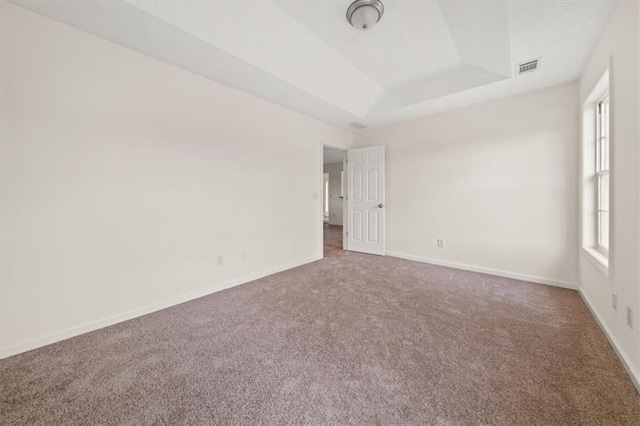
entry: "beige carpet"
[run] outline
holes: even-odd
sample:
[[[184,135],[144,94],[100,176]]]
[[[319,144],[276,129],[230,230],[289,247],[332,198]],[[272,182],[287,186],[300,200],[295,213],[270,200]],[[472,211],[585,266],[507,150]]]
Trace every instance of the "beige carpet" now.
[[[3,425],[44,424],[453,424],[567,425],[572,424],[640,424],[640,398],[577,292],[392,258],[340,251],[341,228],[327,227],[326,259],[146,316],[0,361],[0,421]]]

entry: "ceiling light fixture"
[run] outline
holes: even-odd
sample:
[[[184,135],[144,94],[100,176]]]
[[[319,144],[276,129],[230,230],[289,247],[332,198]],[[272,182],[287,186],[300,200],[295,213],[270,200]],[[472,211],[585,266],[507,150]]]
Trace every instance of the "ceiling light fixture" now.
[[[349,23],[354,27],[360,30],[367,30],[373,27],[382,18],[384,11],[384,7],[380,0],[356,0],[348,7],[346,16]]]

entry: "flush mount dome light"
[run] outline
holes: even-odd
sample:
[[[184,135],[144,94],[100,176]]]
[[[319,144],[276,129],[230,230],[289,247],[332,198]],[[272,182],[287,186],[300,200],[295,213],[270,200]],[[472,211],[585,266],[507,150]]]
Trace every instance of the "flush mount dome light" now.
[[[349,23],[354,27],[360,30],[367,30],[373,27],[381,18],[384,12],[384,8],[380,0],[356,0],[348,7],[346,16]]]

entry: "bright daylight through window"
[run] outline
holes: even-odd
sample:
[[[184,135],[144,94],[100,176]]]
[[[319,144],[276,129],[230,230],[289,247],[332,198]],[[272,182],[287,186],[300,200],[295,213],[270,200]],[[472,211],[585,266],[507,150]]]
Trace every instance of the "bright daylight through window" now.
[[[608,254],[609,248],[609,193],[610,189],[609,168],[610,161],[609,148],[610,144],[609,133],[610,126],[609,113],[609,94],[607,93],[597,106],[597,127],[596,150],[596,183],[597,217],[596,223],[597,229],[597,248],[604,254]]]

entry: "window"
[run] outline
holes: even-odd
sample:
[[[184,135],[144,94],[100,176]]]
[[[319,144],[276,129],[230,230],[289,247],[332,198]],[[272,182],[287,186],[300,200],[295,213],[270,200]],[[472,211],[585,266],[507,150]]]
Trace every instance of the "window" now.
[[[606,276],[610,276],[609,262],[611,247],[611,206],[610,197],[611,151],[612,143],[611,124],[612,120],[610,94],[610,75],[608,69],[602,76],[582,105],[582,152],[581,161],[582,165],[581,188],[581,244],[583,249],[596,264]]]
[[[595,161],[596,167],[596,180],[597,220],[596,218],[597,236],[597,249],[603,253],[608,255],[609,247],[609,209],[610,205],[609,200],[610,184],[609,186],[610,164],[609,157],[610,147],[609,130],[610,126],[609,113],[609,95],[607,92],[604,97],[597,103],[597,114],[596,157]]]

